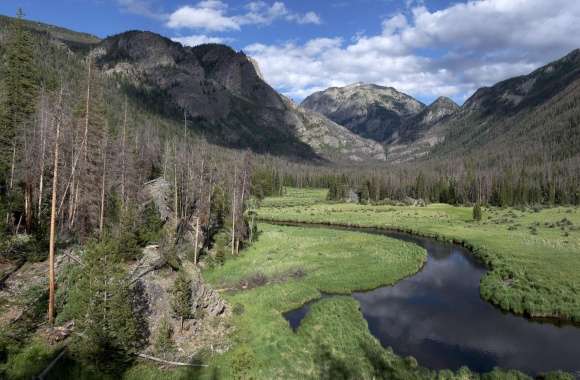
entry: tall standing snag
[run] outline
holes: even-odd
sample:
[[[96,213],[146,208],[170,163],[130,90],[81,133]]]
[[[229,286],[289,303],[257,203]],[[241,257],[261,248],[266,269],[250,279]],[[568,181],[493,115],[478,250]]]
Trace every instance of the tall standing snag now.
[[[60,126],[61,121],[60,116],[62,104],[63,89],[61,88],[59,96],[56,125],[56,134],[54,146],[54,155],[53,180],[51,200],[50,236],[49,241],[49,291],[48,314],[48,321],[49,325],[53,325],[54,321],[55,299],[55,289],[56,283],[55,279],[54,262],[55,253],[56,231],[57,196],[58,178],[59,148]]]

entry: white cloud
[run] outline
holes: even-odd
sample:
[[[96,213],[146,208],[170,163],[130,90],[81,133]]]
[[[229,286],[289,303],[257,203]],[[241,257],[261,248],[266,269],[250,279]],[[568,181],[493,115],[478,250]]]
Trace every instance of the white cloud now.
[[[396,14],[384,21],[381,34],[357,36],[350,42],[335,38],[315,39],[302,44],[288,43],[276,45],[253,44],[243,49],[258,60],[266,78],[271,84],[291,97],[302,98],[311,91],[335,85],[344,85],[359,81],[389,85],[423,98],[432,98],[439,95],[453,96],[461,102],[477,88],[512,76],[526,73],[542,64],[559,57],[579,46],[576,36],[580,35],[580,1],[555,0],[471,0],[437,11],[429,11],[421,1],[409,2],[412,8],[405,14]]]
[[[210,31],[216,31],[239,30],[241,25],[234,19],[225,15],[227,5],[221,1],[211,0],[199,2],[196,6],[183,6],[171,14],[167,22],[167,26],[171,28],[179,28],[202,29]]]
[[[203,44],[212,43],[227,43],[233,40],[230,38],[225,38],[205,35],[201,34],[202,35],[193,35],[181,37],[176,37],[172,38],[173,41],[178,42],[185,46],[195,46]]]
[[[301,14],[290,11],[282,1],[276,1],[271,4],[269,4],[264,1],[253,1],[247,4],[245,13],[231,15],[227,4],[220,0],[206,0],[198,3],[194,6],[184,6],[178,9],[168,17],[167,26],[171,28],[180,28],[195,29],[218,32],[236,30],[240,30],[243,25],[269,25],[275,21],[281,19],[302,24],[321,24],[321,19],[315,12],[309,12]]]

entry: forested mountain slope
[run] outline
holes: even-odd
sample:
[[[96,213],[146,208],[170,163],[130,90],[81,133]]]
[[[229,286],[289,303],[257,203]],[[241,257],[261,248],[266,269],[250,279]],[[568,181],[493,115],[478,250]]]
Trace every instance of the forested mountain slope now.
[[[466,101],[459,113],[448,121],[444,127],[446,131],[445,142],[436,147],[433,156],[444,158],[448,156],[476,152],[487,155],[503,155],[529,157],[539,160],[565,160],[580,154],[580,50],[575,50],[564,57],[538,69],[528,75],[508,79],[488,88],[482,88]]]

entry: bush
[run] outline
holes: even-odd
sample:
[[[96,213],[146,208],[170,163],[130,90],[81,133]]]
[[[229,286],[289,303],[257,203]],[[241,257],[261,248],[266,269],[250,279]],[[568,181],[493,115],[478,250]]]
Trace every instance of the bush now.
[[[482,218],[482,211],[481,207],[479,203],[476,203],[473,208],[473,219],[476,221],[480,221]]]
[[[156,333],[154,344],[154,349],[157,354],[163,357],[165,357],[167,353],[171,353],[175,350],[173,339],[173,329],[166,317],[161,320]]]
[[[232,374],[234,379],[248,379],[250,371],[256,367],[256,360],[255,355],[252,350],[248,348],[245,344],[241,344],[233,353],[232,366],[231,368],[233,373]]]
[[[242,315],[245,311],[245,310],[244,306],[240,303],[236,303],[234,306],[232,311],[234,315]]]
[[[17,353],[9,356],[5,368],[6,377],[10,379],[29,379],[33,378],[48,365],[55,355],[56,354],[55,349],[41,342],[35,341],[25,347]]]

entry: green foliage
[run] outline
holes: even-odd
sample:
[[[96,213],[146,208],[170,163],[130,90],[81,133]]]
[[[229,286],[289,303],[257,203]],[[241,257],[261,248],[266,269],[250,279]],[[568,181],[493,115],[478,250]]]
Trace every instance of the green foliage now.
[[[141,213],[137,233],[140,246],[145,246],[152,243],[159,243],[163,237],[163,222],[158,211],[153,202],[149,202],[143,209]]]
[[[171,302],[172,310],[175,316],[183,321],[183,320],[191,318],[192,314],[192,281],[184,271],[180,271],[174,283],[172,290],[172,297]]]
[[[134,208],[129,207],[121,213],[121,219],[119,224],[115,230],[115,240],[118,245],[117,249],[123,260],[135,260],[141,257],[141,252],[139,236],[139,227],[138,227]]]
[[[251,371],[256,370],[256,362],[255,355],[251,349],[246,345],[242,344],[236,348],[232,356],[232,365],[231,369],[233,374],[234,379],[248,380],[254,377],[250,375]]]
[[[213,248],[216,264],[222,266],[226,261],[226,259],[230,252],[229,248],[231,245],[231,233],[227,230],[224,229],[215,236],[215,243]]]
[[[23,13],[19,9],[18,17],[12,25],[8,42],[6,56],[6,73],[3,79],[5,88],[9,89],[3,107],[3,114],[0,120],[0,171],[5,172],[9,167],[11,150],[16,133],[16,129],[34,112],[38,87],[37,68],[34,58],[32,37],[29,31],[23,25]]]
[[[364,204],[368,204],[370,200],[370,190],[369,192],[370,187],[370,183],[369,181],[365,181],[359,188],[358,194],[359,198],[359,203]]]
[[[80,274],[70,292],[69,301],[66,306],[67,311],[75,321],[75,329],[80,335],[73,340],[71,351],[83,362],[89,363],[106,372],[114,372],[120,370],[131,360],[131,356],[139,343],[136,320],[133,314],[131,294],[125,271],[122,264],[122,256],[117,243],[107,238],[100,242],[89,242],[82,258],[84,264]]]
[[[155,335],[154,346],[155,352],[163,357],[167,354],[173,352],[175,348],[173,340],[173,329],[167,318],[162,318],[160,322]]]
[[[0,366],[0,378],[3,371],[7,379],[18,380],[27,380],[33,378],[37,375],[47,366],[57,353],[57,349],[46,344],[40,341],[33,341],[22,349],[9,356],[7,362]]]
[[[327,194],[327,200],[332,201],[341,201],[346,199],[350,190],[350,186],[348,180],[345,175],[333,177],[329,179],[329,190]]]
[[[473,219],[476,221],[481,221],[482,217],[482,212],[481,205],[478,203],[476,203],[473,208]]]
[[[14,235],[0,240],[0,258],[6,260],[38,262],[47,258],[47,251],[44,241],[39,242],[35,235]]]

